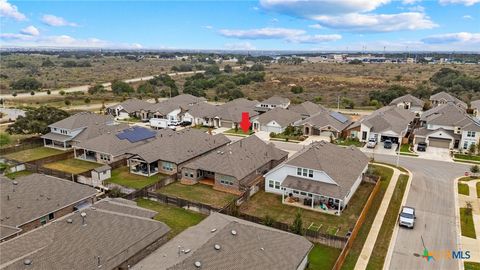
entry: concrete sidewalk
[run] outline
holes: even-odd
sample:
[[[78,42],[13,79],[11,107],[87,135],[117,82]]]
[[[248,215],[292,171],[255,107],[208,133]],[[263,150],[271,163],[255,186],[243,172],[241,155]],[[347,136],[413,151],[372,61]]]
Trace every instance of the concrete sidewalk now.
[[[357,261],[354,270],[362,270],[366,269],[368,263],[383,222],[386,213],[390,202],[394,192],[396,184],[400,175],[402,174],[401,171],[393,167],[385,166],[393,169],[394,173],[385,193],[371,228],[363,247],[360,255]]]

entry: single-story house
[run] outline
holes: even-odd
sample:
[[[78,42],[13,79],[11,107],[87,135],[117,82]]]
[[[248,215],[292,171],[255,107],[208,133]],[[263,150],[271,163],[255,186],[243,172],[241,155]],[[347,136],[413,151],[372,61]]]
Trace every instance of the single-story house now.
[[[430,99],[429,99],[433,107],[435,107],[439,105],[450,103],[452,103],[459,107],[463,109],[467,109],[469,107],[466,103],[459,99],[453,96],[446,92],[443,91],[430,96]]]
[[[240,98],[228,102],[219,106],[217,111],[212,116],[213,120],[210,121],[214,123],[214,127],[218,127],[231,128],[239,127],[239,124],[242,120],[242,113],[246,111],[249,115],[250,120],[251,119],[259,114],[255,109],[255,105],[258,104],[258,101],[245,99],[246,98]]]
[[[256,131],[263,131],[276,133],[280,133],[284,132],[287,127],[296,125],[296,123],[300,122],[302,118],[301,114],[293,111],[281,108],[275,108],[253,118],[252,119],[252,129]]]
[[[94,188],[54,177],[36,173],[30,175],[17,178],[13,181],[3,176],[0,176],[0,194],[1,198],[0,209],[0,242],[10,239],[18,235],[34,229],[70,213],[95,201],[97,192]]]
[[[277,108],[281,108],[286,109],[288,108],[290,104],[290,100],[287,98],[285,98],[277,96],[273,96],[269,98],[260,102],[255,106],[255,110],[261,113]]]
[[[182,167],[187,163],[231,142],[224,134],[211,135],[200,130],[192,128],[187,128],[179,131],[173,131],[169,129],[159,130],[155,140],[143,145],[130,148],[128,152],[129,156],[128,161],[131,173],[148,176],[154,175],[160,172],[166,174],[174,174],[181,171]]]
[[[329,110],[322,106],[314,103],[310,101],[306,101],[302,103],[301,104],[293,105],[288,108],[290,110],[298,113],[302,115],[302,119],[304,119],[312,116],[320,112],[328,112]]]
[[[87,140],[109,132],[113,132],[128,127],[128,125],[116,123],[113,117],[108,115],[102,115],[91,112],[81,112],[56,122],[48,126],[51,132],[41,136],[44,142],[44,146],[64,150],[71,148],[72,146]]]
[[[148,118],[147,112],[141,111],[153,104],[143,100],[132,98],[127,100],[126,100],[121,103],[111,106],[106,109],[106,113],[114,116],[120,119],[125,119],[133,117],[138,118],[142,120],[147,120]]]
[[[396,143],[401,142],[402,138],[410,131],[412,122],[415,120],[416,114],[408,110],[394,106],[386,106],[375,111],[371,114],[360,119],[349,126],[346,130],[346,135],[353,138],[358,138],[360,141],[365,142],[371,138],[375,138],[379,141],[384,141],[385,139],[389,139]]]
[[[252,270],[274,269],[279,270],[305,270],[308,264],[308,255],[313,246],[307,239],[301,236],[268,227],[219,213],[213,213],[198,224],[187,229],[132,267],[133,270],[157,270],[160,266],[162,269],[175,270],[219,269]]]
[[[105,201],[103,200],[91,207],[72,213],[54,221],[47,226],[43,226],[37,229],[0,244],[0,265],[4,270],[19,269],[128,269],[158,247],[164,244],[168,239],[170,228],[163,223],[152,219],[156,214],[156,212],[138,207],[127,200],[114,199]],[[70,196],[74,195],[73,191]]]
[[[412,112],[419,114],[423,111],[424,106],[425,102],[422,100],[410,94],[406,94],[391,101],[389,105],[394,105],[401,108],[409,110]]]
[[[340,215],[341,211],[346,207],[359,186],[368,167],[369,158],[357,148],[353,147],[342,147],[323,141],[314,142],[300,151],[284,162],[265,174],[265,191],[282,195],[282,202],[291,205],[312,210],[325,212]]]
[[[337,138],[341,136],[343,132],[352,122],[349,117],[337,112],[325,110],[326,111],[321,111],[297,123],[296,122],[296,126],[301,126],[303,130],[303,134],[309,136],[313,135],[322,136],[332,137]]]
[[[216,117],[220,106],[213,105],[205,102],[200,103],[194,104],[188,107],[188,111],[184,113],[183,117],[183,121],[191,122],[193,126],[198,125],[206,126],[211,127],[220,127],[220,118]]]
[[[256,136],[250,136],[227,145],[209,153],[192,162],[185,165],[182,170],[181,182],[185,184],[195,184],[200,182],[212,185],[214,189],[239,194],[249,189],[251,195],[257,191],[256,184],[263,180],[262,175],[286,159],[288,155],[288,153],[275,147],[273,144],[264,142]]]

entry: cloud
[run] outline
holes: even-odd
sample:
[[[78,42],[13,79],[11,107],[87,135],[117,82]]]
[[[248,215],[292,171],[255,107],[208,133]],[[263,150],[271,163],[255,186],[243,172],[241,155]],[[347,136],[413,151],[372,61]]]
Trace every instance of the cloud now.
[[[237,43],[228,43],[224,45],[225,49],[232,50],[256,50],[255,46],[254,46],[249,42],[239,42]]]
[[[279,28],[260,28],[258,29],[250,29],[246,30],[232,29],[222,29],[218,32],[223,36],[231,38],[248,39],[285,39],[291,37],[305,34],[304,30],[297,29]]]
[[[203,26],[203,28],[208,29],[213,29],[214,27],[210,25],[205,25],[207,26]]]
[[[473,17],[470,15],[465,15],[461,17],[464,19],[467,20],[473,20]]]
[[[454,4],[462,4],[466,6],[471,6],[477,3],[480,3],[480,0],[439,0],[439,3],[443,5]]]
[[[313,0],[260,0],[260,4],[264,9],[295,16],[306,18],[311,18],[320,15],[336,15],[349,13],[368,12],[374,10],[382,5],[390,2],[390,0]]]
[[[333,34],[329,35],[307,35],[295,36],[286,40],[288,41],[296,43],[307,43],[311,44],[318,43],[335,41],[339,40],[343,37],[342,36],[337,34]]]
[[[417,6],[408,7],[407,9],[412,12],[417,12],[424,13],[425,9],[426,8],[420,5],[415,5]]]
[[[22,21],[27,19],[27,18],[23,13],[19,12],[17,7],[16,6],[9,3],[8,2],[7,0],[0,0],[0,17],[12,18],[18,21]]]
[[[48,14],[42,16],[41,21],[47,25],[52,26],[58,27],[59,26],[70,26],[74,27],[78,26],[78,24],[71,22],[69,22],[66,20],[64,18],[53,15],[48,15]]]
[[[310,28],[317,29],[321,29],[324,27],[319,24],[312,24],[308,26]]]
[[[404,0],[401,2],[403,3],[401,4],[408,5],[414,4],[418,2],[421,2],[421,0]]]
[[[462,43],[476,43],[474,44],[480,43],[480,33],[458,32],[460,33],[450,33],[434,35],[429,36],[421,40],[425,43],[428,44],[441,44]]]
[[[353,31],[366,32],[387,32],[405,30],[429,29],[439,26],[431,21],[424,13],[414,12],[404,12],[406,13],[392,14],[363,14],[353,13],[340,16],[330,16],[326,15],[316,16],[315,19],[322,25],[331,28]]]
[[[34,36],[38,36],[40,34],[39,30],[35,27],[31,25],[21,30],[20,33],[26,35]]]
[[[0,39],[5,40],[23,41],[27,41],[35,39],[34,38],[34,37],[30,35],[21,34],[13,33],[0,33]]]

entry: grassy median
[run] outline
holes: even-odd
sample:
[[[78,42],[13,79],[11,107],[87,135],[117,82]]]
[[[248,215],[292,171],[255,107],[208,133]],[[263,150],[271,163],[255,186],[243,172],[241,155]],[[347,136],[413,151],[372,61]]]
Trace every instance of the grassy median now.
[[[472,238],[476,238],[476,232],[475,232],[473,216],[471,208],[460,208],[461,229],[462,236],[464,236]]]
[[[458,193],[464,195],[469,196],[469,188],[468,184],[462,183],[459,182],[458,185]]]

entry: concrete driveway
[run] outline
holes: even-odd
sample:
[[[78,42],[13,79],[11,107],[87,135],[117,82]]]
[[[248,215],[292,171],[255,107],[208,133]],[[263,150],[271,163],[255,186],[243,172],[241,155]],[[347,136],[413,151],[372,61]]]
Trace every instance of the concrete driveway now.
[[[376,146],[375,148],[367,148],[366,145],[361,150],[367,154],[373,154],[378,155],[376,154],[391,155],[396,155],[396,152],[398,144],[393,144],[391,149],[386,149],[384,148],[384,144],[383,142],[379,142]]]
[[[450,155],[450,150],[445,148],[432,147],[428,146],[425,152],[416,151],[417,147],[417,145],[414,146],[415,151],[419,156],[421,158],[436,160],[449,161],[453,160],[452,159]]]

